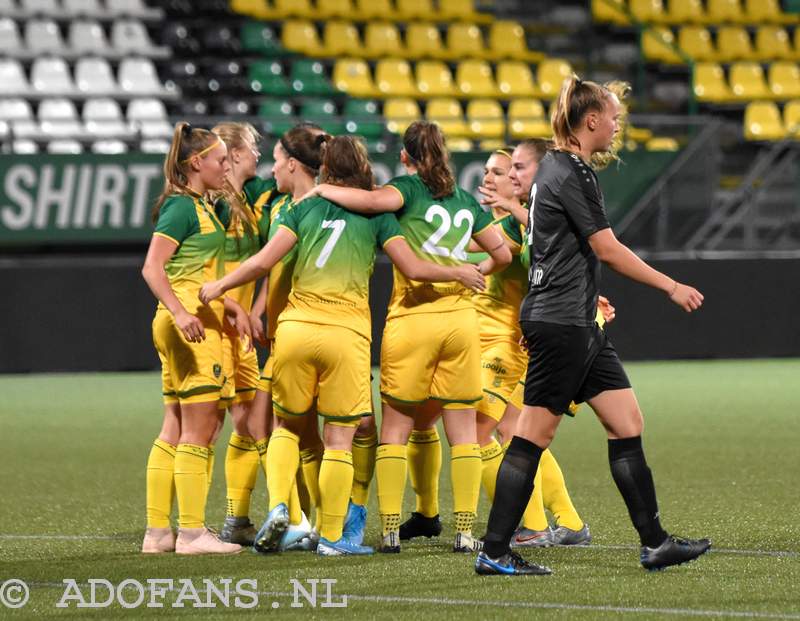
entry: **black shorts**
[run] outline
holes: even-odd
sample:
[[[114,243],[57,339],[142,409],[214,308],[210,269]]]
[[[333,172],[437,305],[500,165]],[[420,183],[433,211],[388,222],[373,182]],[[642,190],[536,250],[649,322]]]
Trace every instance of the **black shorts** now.
[[[521,321],[521,328],[528,345],[529,357],[524,389],[524,405],[545,407],[556,413],[567,413],[570,402],[581,403],[607,390],[631,388],[630,383],[615,350],[602,329],[596,324],[591,328],[563,325],[541,322]]]

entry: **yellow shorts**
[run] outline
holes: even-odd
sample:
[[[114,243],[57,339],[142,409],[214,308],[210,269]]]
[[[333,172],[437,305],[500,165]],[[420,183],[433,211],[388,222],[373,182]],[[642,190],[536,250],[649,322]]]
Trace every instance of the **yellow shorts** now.
[[[284,417],[304,415],[311,409],[316,397],[317,412],[330,422],[347,425],[357,425],[364,414],[372,414],[370,376],[370,344],[368,339],[347,328],[337,326],[291,321],[283,321],[278,324],[275,342],[272,387],[273,403],[277,415]]]
[[[162,391],[165,403],[202,403],[219,401],[225,378],[223,366],[222,337],[220,320],[212,310],[204,307],[199,310],[197,315],[203,322],[206,339],[198,343],[187,342],[174,322],[172,314],[165,309],[158,309],[152,323],[153,341],[162,365]]]
[[[523,379],[518,382],[511,395],[508,402],[513,406],[519,410],[521,410],[523,406],[524,392],[524,376]],[[566,413],[571,416],[575,416],[578,411],[580,406],[572,402],[569,405],[569,411]]]
[[[445,314],[427,313],[405,315],[388,320],[384,328],[381,355],[381,393],[384,398],[400,403],[419,404],[430,398],[441,401],[446,409],[473,408],[481,398],[480,342],[478,336],[478,322],[474,309],[464,309]]]
[[[253,400],[259,384],[259,372],[257,356],[255,349],[248,352],[244,351],[242,341],[236,336],[224,331],[222,340],[223,352],[223,368],[225,375],[228,379],[221,394],[222,408],[230,405]]]
[[[275,343],[275,339],[269,339],[269,350],[268,357],[260,374],[257,390],[267,393],[271,393],[272,389],[272,380],[274,360]]]
[[[483,398],[477,406],[477,411],[499,422],[504,414],[506,405],[514,392],[520,378],[524,376],[527,364],[527,357],[516,342],[506,339],[481,339],[481,372],[483,393]]]

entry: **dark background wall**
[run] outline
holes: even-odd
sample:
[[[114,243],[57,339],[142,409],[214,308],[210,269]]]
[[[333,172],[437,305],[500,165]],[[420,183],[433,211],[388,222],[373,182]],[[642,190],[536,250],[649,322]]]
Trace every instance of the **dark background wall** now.
[[[0,334],[0,372],[89,371],[120,371],[158,368],[158,360],[152,345],[150,326],[156,303],[139,274],[143,256],[94,256],[81,258],[51,255],[45,258],[20,257],[0,259],[0,289],[3,295]],[[656,359],[800,356],[800,304],[800,259],[774,259],[770,260],[705,260],[652,262],[656,268],[699,288],[707,298],[701,311],[687,315],[661,293],[620,277],[606,268],[601,289],[617,308],[617,319],[608,331],[623,360]],[[373,361],[377,363],[383,319],[391,287],[391,267],[382,256],[373,277]]]

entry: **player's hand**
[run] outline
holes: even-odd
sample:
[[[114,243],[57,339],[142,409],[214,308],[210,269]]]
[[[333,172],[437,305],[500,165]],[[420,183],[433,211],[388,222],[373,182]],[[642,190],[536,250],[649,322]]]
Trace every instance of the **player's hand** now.
[[[197,317],[189,313],[184,308],[174,315],[174,320],[177,326],[180,330],[187,341],[199,343],[205,339],[205,334],[204,327],[201,320]]]
[[[483,186],[479,186],[478,190],[483,196],[479,203],[490,207],[499,209],[508,213],[512,213],[512,209],[514,205],[513,200],[503,197],[494,190]]]
[[[224,292],[220,284],[219,280],[203,284],[198,295],[199,298],[203,304],[207,304],[211,301],[221,296]]]
[[[608,299],[603,296],[598,296],[598,301],[597,306],[601,313],[604,319],[606,324],[611,323],[615,318],[615,308],[610,303]]]
[[[242,351],[246,353],[251,351],[254,347],[252,327],[249,316],[240,306],[236,312],[235,321],[235,326],[239,339],[242,343]]]
[[[267,343],[263,320],[261,316],[256,314],[250,313],[249,318],[253,339],[261,345],[266,347]]]
[[[670,300],[682,308],[687,312],[691,312],[700,308],[705,297],[696,289],[688,285],[681,284],[676,282],[675,290],[669,295]]]
[[[300,197],[298,201],[294,202],[297,204],[309,198],[317,196],[321,196],[324,188],[324,184],[320,184],[313,187]]]
[[[524,352],[528,353],[529,349],[527,341],[524,335],[522,336],[521,336],[519,341],[519,345]]]
[[[476,292],[480,292],[485,290],[485,277],[481,272],[478,265],[466,263],[455,268],[457,276],[456,279],[460,283]]]

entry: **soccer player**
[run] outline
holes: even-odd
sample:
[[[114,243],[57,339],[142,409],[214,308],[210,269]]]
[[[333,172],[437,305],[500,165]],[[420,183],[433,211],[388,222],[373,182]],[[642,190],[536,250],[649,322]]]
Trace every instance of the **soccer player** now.
[[[147,464],[147,502],[148,524],[142,547],[144,553],[176,552],[180,554],[237,553],[241,546],[220,541],[214,533],[205,527],[205,510],[208,486],[209,445],[217,425],[217,408],[225,378],[223,371],[222,322],[227,301],[204,306],[196,298],[203,282],[222,274],[225,242],[225,227],[209,199],[209,192],[222,190],[229,167],[226,146],[215,133],[182,122],[176,125],[171,147],[164,161],[165,187],[154,208],[155,229],[141,273],[159,303],[153,322],[153,338],[162,366],[162,381],[165,409],[161,432],[153,445]],[[174,483],[179,509],[179,533],[176,541],[169,523]]]
[[[476,266],[465,264],[445,266],[419,260],[404,240],[395,217],[389,214],[367,217],[343,209],[322,198],[305,200],[281,217],[277,233],[260,253],[219,281],[204,285],[200,295],[204,301],[212,300],[231,288],[258,277],[296,245],[297,256],[288,308],[280,315],[277,333],[273,381],[273,402],[279,419],[268,446],[268,483],[270,494],[270,513],[257,538],[265,549],[274,549],[288,525],[287,500],[299,461],[299,435],[303,418],[316,399],[318,411],[325,418],[324,435],[325,450],[319,476],[321,521],[317,552],[322,555],[369,554],[373,549],[345,538],[342,533],[353,481],[352,440],[362,415],[371,412],[370,365],[370,318],[368,286],[375,259],[375,247],[378,242],[406,277],[428,282],[458,282],[467,287],[482,287],[484,278]],[[352,137],[314,136],[305,131],[289,132],[274,146],[274,173],[279,189],[299,198],[314,180],[314,171],[308,164],[308,153],[325,144],[321,179],[331,183],[370,189],[374,181],[364,145]]]
[[[651,268],[616,239],[608,223],[594,167],[610,160],[627,85],[616,83],[601,85],[574,77],[565,80],[550,116],[557,149],[544,156],[531,191],[527,234],[532,268],[529,289],[520,313],[522,330],[530,353],[525,385],[524,406],[499,471],[483,549],[476,558],[475,569],[478,574],[530,575],[551,573],[551,569],[530,563],[508,548],[531,491],[541,455],[549,445],[571,401],[588,403],[607,431],[610,469],[641,542],[640,564],[647,569],[658,569],[692,560],[710,549],[709,539],[689,540],[669,535],[660,524],[654,484],[642,447],[643,419],[637,400],[613,346],[595,321],[600,260],[624,276],[664,291],[670,300],[689,313],[700,308],[703,298],[699,291]]]
[[[383,399],[383,414],[376,460],[376,474],[383,535],[380,551],[399,552],[400,515],[407,471],[407,443],[420,408],[431,398],[435,403],[426,405],[443,415],[445,429],[451,446],[451,472],[456,533],[453,551],[475,551],[481,544],[472,534],[480,486],[481,458],[476,433],[474,404],[480,400],[480,348],[476,315],[469,290],[456,282],[434,285],[407,278],[400,270],[394,270],[394,286],[383,336],[381,356],[381,392]],[[368,191],[322,183],[309,192],[361,213],[397,212],[402,232],[417,255],[444,265],[459,265],[466,261],[466,248],[473,237],[491,256],[479,266],[484,275],[504,268],[512,257],[491,219],[472,196],[456,186],[443,136],[437,124],[420,121],[411,124],[404,134],[401,161],[409,173],[396,178],[383,187]]]

